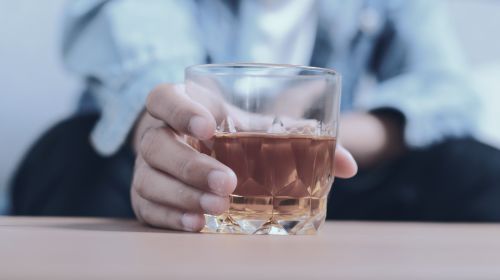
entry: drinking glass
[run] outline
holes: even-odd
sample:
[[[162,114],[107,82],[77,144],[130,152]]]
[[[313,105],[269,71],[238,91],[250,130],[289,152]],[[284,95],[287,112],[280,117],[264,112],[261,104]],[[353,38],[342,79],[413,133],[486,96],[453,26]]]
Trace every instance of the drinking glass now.
[[[218,129],[209,141],[200,141],[186,135],[186,142],[198,151],[216,159],[233,170],[237,177],[237,187],[230,197],[230,207],[224,214],[217,216],[206,214],[206,225],[203,231],[217,233],[292,235],[297,234],[317,234],[325,222],[328,194],[334,179],[334,161],[338,124],[341,89],[341,74],[333,70],[301,66],[265,64],[209,64],[188,67],[185,71],[186,94],[203,105],[214,115]]]

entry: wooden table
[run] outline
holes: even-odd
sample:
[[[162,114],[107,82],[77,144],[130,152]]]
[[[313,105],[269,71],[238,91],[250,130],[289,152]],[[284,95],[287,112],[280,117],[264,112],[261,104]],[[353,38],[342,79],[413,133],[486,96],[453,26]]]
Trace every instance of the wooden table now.
[[[85,218],[62,218],[0,217],[0,279],[315,279],[474,279],[500,279],[500,224],[387,223],[379,222],[327,222],[319,236],[255,236],[191,233],[163,230],[144,226],[133,220]]]

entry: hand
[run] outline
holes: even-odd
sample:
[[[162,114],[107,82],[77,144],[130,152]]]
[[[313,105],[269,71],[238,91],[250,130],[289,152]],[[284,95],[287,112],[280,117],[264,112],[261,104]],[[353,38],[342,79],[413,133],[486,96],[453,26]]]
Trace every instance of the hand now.
[[[340,119],[339,138],[347,150],[351,153],[361,169],[366,169],[388,161],[403,154],[406,150],[403,138],[403,126],[402,121],[396,119],[389,114],[377,113],[354,112],[343,114]]]
[[[131,191],[132,205],[138,220],[158,227],[191,231],[200,231],[206,222],[203,213],[207,213],[216,215],[221,214],[229,207],[229,194],[233,192],[236,186],[236,176],[232,170],[209,156],[199,153],[186,144],[183,140],[183,134],[187,134],[202,140],[209,140],[213,135],[216,128],[215,120],[205,107],[194,101],[184,93],[183,85],[164,84],[154,88],[147,97],[146,107],[147,111],[140,119],[134,131],[133,140],[134,149],[137,154]]]
[[[154,88],[147,97],[146,111],[139,120],[133,132],[132,140],[134,150],[137,154],[131,191],[132,206],[137,217],[140,221],[158,227],[180,230],[193,231],[200,231],[205,225],[204,213],[218,215],[227,210],[229,205],[229,195],[234,191],[237,181],[236,175],[231,169],[209,156],[198,152],[184,142],[184,134],[206,141],[212,137],[216,129],[216,123],[214,117],[204,106],[190,98],[184,91],[184,86],[177,84],[163,84]],[[352,156],[343,148],[339,146],[335,159],[335,176],[345,178],[353,176],[356,172],[357,168]]]

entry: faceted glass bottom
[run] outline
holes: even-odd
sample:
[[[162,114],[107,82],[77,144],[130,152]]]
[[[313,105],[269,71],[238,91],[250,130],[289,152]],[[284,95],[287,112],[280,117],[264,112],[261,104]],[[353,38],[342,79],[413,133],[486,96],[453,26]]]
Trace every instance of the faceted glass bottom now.
[[[262,215],[262,213],[251,213],[256,211],[251,211],[244,213],[238,213],[232,207],[222,215],[216,216],[205,214],[206,224],[202,232],[221,233],[246,234],[279,235],[314,235],[320,232],[325,221],[326,215],[326,205],[327,197],[319,198],[320,199],[308,197],[299,199],[288,199],[284,207],[289,207],[298,208],[290,202],[296,201],[303,204],[304,200],[311,206],[303,210],[310,209],[310,213],[300,213],[304,215],[272,215],[268,217]],[[234,196],[230,198],[234,200]]]

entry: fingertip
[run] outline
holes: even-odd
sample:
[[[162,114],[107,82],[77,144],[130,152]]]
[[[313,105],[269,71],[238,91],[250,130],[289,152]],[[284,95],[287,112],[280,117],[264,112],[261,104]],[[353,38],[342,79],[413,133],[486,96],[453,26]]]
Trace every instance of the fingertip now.
[[[351,177],[355,175],[357,175],[356,174],[358,170],[358,166],[356,161],[350,152],[342,146],[341,147],[345,153],[348,159],[349,163],[348,165],[351,167],[350,173],[352,173]]]
[[[233,170],[229,169],[227,173],[228,173],[227,191],[227,195],[233,193],[236,188],[237,184],[237,177]]]
[[[214,214],[216,215],[220,215],[227,211],[229,208],[230,199],[229,196],[222,196],[224,197],[220,197],[218,211]]]
[[[198,213],[197,214],[196,212],[195,217],[193,224],[193,230],[194,232],[198,232],[202,230],[203,230],[204,226],[205,228],[206,220],[204,214]]]
[[[358,170],[357,164],[350,152],[341,145],[338,145],[337,149],[337,153],[335,157],[335,165],[336,169],[335,172],[335,176],[341,178],[350,178],[356,175]]]
[[[207,123],[206,133],[203,138],[203,139],[200,140],[207,140],[211,139],[214,135],[217,129],[216,122],[213,116],[209,113],[207,119],[208,122]]]
[[[196,115],[191,118],[189,123],[188,130],[193,136],[201,140],[208,140],[212,138],[215,132],[216,128],[216,124],[214,118],[209,114],[206,116],[202,116]]]
[[[199,139],[203,139],[206,136],[207,132],[207,128],[208,120],[204,117],[196,115],[192,117],[191,117],[188,128],[189,132],[194,136]]]
[[[182,222],[185,231],[199,232],[200,231],[204,228],[205,224],[205,217],[202,213],[197,213],[185,212],[182,218]]]
[[[229,205],[229,197],[227,196],[221,196],[214,194],[210,192],[205,192],[202,196],[200,200],[200,205],[204,212],[204,213],[214,215],[219,215],[225,212],[227,209]]]

